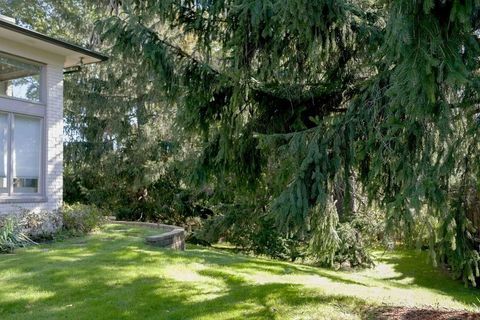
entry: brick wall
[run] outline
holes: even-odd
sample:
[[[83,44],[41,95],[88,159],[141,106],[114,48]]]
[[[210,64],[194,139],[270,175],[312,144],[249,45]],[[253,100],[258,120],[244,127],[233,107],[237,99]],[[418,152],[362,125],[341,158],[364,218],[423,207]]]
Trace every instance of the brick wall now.
[[[39,211],[54,211],[60,207],[62,203],[63,185],[63,65],[57,64],[50,64],[46,66],[46,90],[47,94],[46,105],[46,114],[44,120],[44,128],[45,132],[44,145],[45,154],[44,161],[45,187],[46,201],[3,203],[0,204],[0,214],[19,212],[23,209]]]

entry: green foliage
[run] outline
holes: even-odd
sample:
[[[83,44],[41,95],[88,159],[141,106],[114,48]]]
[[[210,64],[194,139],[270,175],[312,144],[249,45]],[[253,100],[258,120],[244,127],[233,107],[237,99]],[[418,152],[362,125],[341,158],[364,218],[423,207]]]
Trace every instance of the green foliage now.
[[[105,213],[101,210],[92,205],[88,205],[77,203],[69,205],[67,203],[63,206],[61,211],[63,219],[63,229],[73,234],[78,235],[85,234],[90,232],[101,225],[106,220]]]
[[[385,211],[387,231],[413,243],[417,237],[430,243],[432,258],[445,257],[447,248],[460,251],[448,263],[472,283],[478,260],[469,240],[465,211],[455,209],[464,196],[451,191],[462,184],[479,186],[478,91],[477,59],[480,53],[477,36],[479,1],[412,1],[406,0],[375,3],[368,1],[259,1],[227,0],[201,5],[194,1],[122,1],[118,14],[105,20],[96,27],[106,41],[113,42],[115,50],[140,58],[141,66],[157,70],[158,88],[166,88],[166,93],[179,105],[178,120],[185,131],[198,140],[203,152],[198,161],[200,182],[214,184],[217,192],[244,193],[246,187],[255,196],[263,180],[268,180],[268,213],[274,218],[281,233],[300,237],[310,231],[313,235],[313,246],[321,260],[331,262],[340,246],[339,222],[351,214],[355,192],[365,195],[370,205]],[[339,203],[333,196],[337,187],[343,185],[344,195]],[[172,35],[182,35],[193,40],[188,46]],[[153,22],[160,21],[162,28]]]
[[[361,233],[350,224],[348,223],[341,223],[337,228],[339,243],[335,250],[333,264],[342,267],[370,267],[373,265],[373,261],[370,255],[365,250],[365,245]]]
[[[26,11],[23,1],[11,0],[8,4],[0,3],[0,11],[18,18],[22,24],[53,36],[66,39],[106,53],[110,58],[108,62],[96,65],[83,66],[81,72],[65,75],[64,131],[65,135],[64,156],[64,202],[69,203],[89,203],[107,210],[123,219],[159,221],[176,224],[185,224],[188,218],[206,214],[202,202],[204,193],[189,189],[185,183],[184,166],[173,163],[173,157],[181,158],[190,150],[186,144],[180,146],[177,132],[172,127],[175,106],[158,87],[155,68],[142,66],[141,61],[133,56],[124,56],[122,51],[110,50],[111,44],[99,42],[96,35],[91,32],[95,21],[106,17],[110,11],[101,9],[103,2],[84,0],[78,1],[34,0]]]
[[[66,120],[69,143],[66,148],[66,200],[92,202],[134,219],[180,221],[201,206],[217,213],[211,238],[231,235],[237,245],[252,248],[263,246],[273,256],[284,256],[287,241],[300,238],[298,249],[307,241],[318,260],[331,266],[339,255],[358,263],[364,246],[349,247],[346,239],[359,238],[358,232],[369,235],[363,240],[400,239],[409,245],[416,243],[428,246],[434,262],[448,261],[455,274],[474,285],[479,259],[472,233],[466,187],[478,190],[480,184],[479,89],[478,57],[480,53],[478,38],[480,3],[475,0],[368,1],[364,0],[293,0],[283,1],[223,0],[217,1],[125,0],[101,2],[108,10],[89,10],[88,21],[98,20],[94,44],[109,50],[112,58],[109,64],[89,69],[66,80]],[[69,2],[73,10],[53,0],[50,17],[66,17],[70,11],[91,9],[89,1]],[[23,12],[29,24],[41,24],[44,14]],[[76,39],[78,20],[72,18],[67,35]],[[384,220],[365,224],[359,220],[366,216]],[[212,190],[207,197],[200,190]],[[359,199],[366,203],[361,209],[358,204]]]
[[[203,227],[194,233],[194,238],[196,242],[214,244],[220,241],[224,241],[236,246],[235,248],[258,255],[266,256],[277,259],[295,261],[300,258],[302,259],[307,257],[306,249],[307,245],[306,241],[289,237],[279,231],[275,225],[275,221],[268,217],[257,217],[245,208],[231,208],[223,215],[215,216],[204,222]]]
[[[0,253],[12,253],[16,248],[21,247],[32,244],[36,244],[21,230],[21,227],[15,219],[11,218],[7,218],[2,221],[0,227]]]
[[[307,245],[306,241],[304,240],[289,237],[281,233],[275,226],[275,221],[271,218],[267,218],[261,220],[256,227],[256,233],[251,235],[251,241],[250,250],[257,255],[265,255],[270,257],[284,260],[295,261],[300,258],[303,259],[307,257],[306,249]]]
[[[438,239],[436,245],[440,251],[440,257],[449,265],[454,276],[467,282],[476,283],[476,278],[480,278],[480,252],[474,249],[476,246],[474,236],[476,230],[472,223],[467,217],[467,210],[472,209],[467,207],[467,201],[464,202],[465,194],[455,199],[451,206],[451,211],[446,215],[439,231]],[[468,191],[464,190],[459,191],[468,194]]]
[[[19,225],[24,231],[32,240],[40,242],[46,240],[52,239],[58,232],[62,227],[62,218],[58,211],[34,210],[30,210],[24,209],[18,214],[12,214],[12,216],[17,216],[16,219]]]

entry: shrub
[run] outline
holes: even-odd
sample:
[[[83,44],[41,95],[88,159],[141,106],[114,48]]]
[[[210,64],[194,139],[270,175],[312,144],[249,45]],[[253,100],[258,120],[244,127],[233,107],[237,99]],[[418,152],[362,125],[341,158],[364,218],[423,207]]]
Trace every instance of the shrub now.
[[[15,248],[23,247],[29,244],[35,244],[23,231],[18,221],[11,218],[6,218],[2,223],[0,227],[0,253],[9,253],[13,252]]]
[[[337,228],[337,232],[339,239],[339,243],[334,258],[334,265],[341,267],[345,267],[346,266],[354,268],[359,267],[370,267],[374,264],[371,257],[365,248],[361,233],[349,223],[340,223]]]
[[[42,241],[47,239],[51,239],[61,230],[62,224],[62,217],[58,211],[41,211],[29,210],[24,209],[20,213],[15,215],[17,218],[17,222],[19,226],[23,231],[26,234],[32,239],[36,241]]]
[[[273,219],[266,216],[262,217],[252,207],[236,205],[228,208],[227,214],[214,216],[205,221],[202,228],[195,231],[189,239],[189,242],[203,245],[216,243],[220,241],[225,241],[236,246],[240,250],[251,252],[257,255],[264,255],[275,259],[295,261],[306,257],[306,244],[304,240],[286,235],[278,230]]]
[[[98,208],[94,206],[76,203],[77,204],[65,205],[62,209],[63,223],[63,227],[65,230],[74,234],[84,234],[90,232],[101,224],[106,220],[104,213]]]

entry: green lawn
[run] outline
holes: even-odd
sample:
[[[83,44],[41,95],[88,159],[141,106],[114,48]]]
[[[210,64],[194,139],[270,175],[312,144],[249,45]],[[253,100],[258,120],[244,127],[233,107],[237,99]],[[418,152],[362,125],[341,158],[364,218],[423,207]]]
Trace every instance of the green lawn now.
[[[177,252],[151,247],[143,243],[143,235],[149,231],[123,225],[106,225],[103,230],[90,236],[18,250],[15,254],[0,256],[0,319],[243,319],[360,319],[365,317],[365,310],[374,306],[391,305],[443,307],[458,309],[476,310],[475,304],[480,305],[480,291],[466,288],[437,271],[433,271],[422,253],[378,254],[376,269],[353,272],[341,272],[243,256],[200,247],[189,247],[186,252]]]

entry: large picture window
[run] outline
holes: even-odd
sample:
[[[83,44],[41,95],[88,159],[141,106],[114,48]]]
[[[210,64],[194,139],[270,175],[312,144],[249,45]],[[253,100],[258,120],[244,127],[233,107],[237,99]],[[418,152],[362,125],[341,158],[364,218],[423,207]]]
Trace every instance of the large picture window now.
[[[37,194],[41,193],[41,171],[42,156],[41,152],[43,143],[42,134],[42,119],[38,117],[27,116],[10,113],[0,113],[0,193],[4,196],[17,196]]]
[[[36,102],[41,102],[41,77],[42,65],[6,54],[0,52],[0,96],[4,96]]]
[[[17,201],[14,199],[36,198],[43,198],[44,193],[43,168],[44,145],[43,136],[44,131],[43,126],[46,110],[44,72],[45,65],[8,54],[0,52],[0,201]]]

